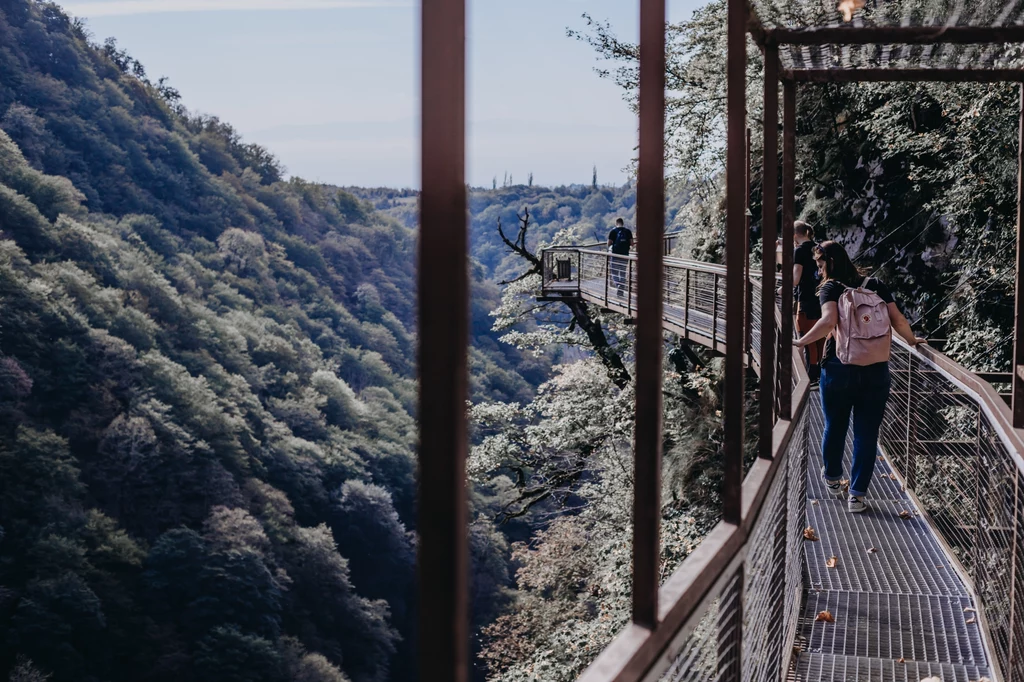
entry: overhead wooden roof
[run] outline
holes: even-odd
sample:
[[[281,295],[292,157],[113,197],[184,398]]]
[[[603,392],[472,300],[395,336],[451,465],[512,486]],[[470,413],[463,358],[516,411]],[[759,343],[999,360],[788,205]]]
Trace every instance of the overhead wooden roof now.
[[[761,45],[777,45],[783,73],[799,80],[1024,80],[1024,0],[751,0],[751,32]]]

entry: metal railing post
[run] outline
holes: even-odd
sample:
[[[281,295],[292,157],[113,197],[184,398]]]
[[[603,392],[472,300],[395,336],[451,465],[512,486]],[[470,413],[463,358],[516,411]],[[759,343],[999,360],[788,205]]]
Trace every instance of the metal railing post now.
[[[465,178],[465,0],[423,0],[421,7],[421,178],[418,289],[419,334],[418,355],[419,395],[418,577],[419,615],[419,679],[466,682],[469,678],[468,502],[465,481],[468,381],[467,356],[469,308],[467,197]]]
[[[664,342],[662,323],[664,276],[662,264],[665,202],[664,189],[664,144],[666,37],[666,0],[640,0],[639,94],[639,147],[637,193],[637,227],[644,240],[639,243],[636,268],[638,296],[636,344],[636,386],[634,422],[633,575],[632,619],[638,625],[654,629],[658,623],[658,596],[660,569],[661,470],[662,448],[662,357]],[[634,270],[631,258],[628,262],[628,310],[632,310],[632,278]]]
[[[905,478],[908,489],[916,490],[916,449],[914,443],[916,436],[916,416],[913,410],[913,398],[914,358],[912,350],[908,350],[907,375],[906,449],[905,464]]]
[[[1018,185],[1016,234],[1017,240],[1016,258],[1015,301],[1012,392],[1012,423],[1015,428],[1024,428],[1024,237],[1022,223],[1024,219],[1024,84],[1022,84],[1020,98],[1020,117],[1018,159]]]
[[[690,299],[690,279],[691,271],[687,268],[685,272],[684,295],[684,317],[683,326],[686,338],[689,338],[689,321]]]
[[[782,292],[780,342],[780,419],[790,419],[792,412],[793,341],[793,233],[795,213],[795,150],[796,114],[796,88],[794,80],[786,80],[783,85],[783,158],[782,209]]]
[[[976,498],[975,511],[976,515],[974,545],[974,556],[975,560],[974,573],[974,589],[977,594],[983,594],[987,576],[984,567],[985,563],[983,559],[987,543],[983,526],[987,521],[989,515],[987,511],[989,503],[989,470],[980,454],[980,450],[975,462]]]
[[[611,277],[611,269],[614,264],[613,259],[607,254],[605,254],[604,281],[604,307],[608,308],[609,302],[609,281]]]
[[[713,280],[712,303],[711,329],[712,351],[718,351],[718,338],[717,334],[718,320],[718,273],[712,275]]]
[[[750,275],[750,231],[751,219],[750,204],[751,182],[751,156],[752,152],[751,129],[747,126],[746,131],[745,156],[745,208],[744,212],[745,220],[744,259],[744,309],[743,322],[744,328],[743,349],[745,354],[750,354],[752,347],[752,287]]]
[[[726,335],[727,341],[723,398],[724,454],[723,521],[739,524],[742,516],[741,502],[745,399],[744,394],[745,369],[743,360],[745,273],[744,263],[746,236],[745,161],[747,36],[748,7],[747,0],[728,0],[727,50],[727,150],[726,181]]]
[[[627,287],[627,317],[632,317],[632,295],[633,289],[632,285],[633,265],[632,267],[633,260],[629,259],[627,263],[626,281]]]
[[[759,457],[772,458],[775,399],[775,353],[777,340],[775,331],[775,245],[777,232],[778,148],[778,47],[769,44],[765,49],[763,174],[762,222],[762,237],[761,356],[759,435]]]
[[[577,249],[576,253],[577,273],[576,271],[577,293],[577,298],[582,297],[582,288],[583,266],[583,253]]]

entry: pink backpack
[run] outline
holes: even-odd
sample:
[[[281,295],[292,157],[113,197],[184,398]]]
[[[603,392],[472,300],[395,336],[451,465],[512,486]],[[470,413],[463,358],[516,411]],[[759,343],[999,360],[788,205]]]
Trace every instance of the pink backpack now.
[[[859,287],[846,289],[839,298],[838,304],[839,322],[833,333],[836,343],[837,358],[844,364],[863,366],[888,361],[890,357],[891,337],[891,323],[887,306],[878,294],[865,288],[868,278],[865,278]]]

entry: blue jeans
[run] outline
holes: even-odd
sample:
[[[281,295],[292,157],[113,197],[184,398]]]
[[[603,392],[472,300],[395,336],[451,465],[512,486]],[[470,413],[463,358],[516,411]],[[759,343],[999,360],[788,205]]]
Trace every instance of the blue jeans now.
[[[859,497],[867,493],[876,460],[878,436],[891,386],[891,379],[888,362],[864,366],[845,365],[835,358],[829,358],[822,367],[819,389],[825,424],[822,447],[822,453],[825,469],[824,476],[827,481],[837,481],[842,478],[844,448],[852,411],[853,417],[853,449],[850,494]]]

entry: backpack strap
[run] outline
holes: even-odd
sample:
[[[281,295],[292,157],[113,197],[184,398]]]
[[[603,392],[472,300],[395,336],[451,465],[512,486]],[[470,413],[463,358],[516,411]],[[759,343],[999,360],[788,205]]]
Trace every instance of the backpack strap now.
[[[860,288],[866,288],[867,283],[870,278],[870,276],[866,276],[860,286]]]

